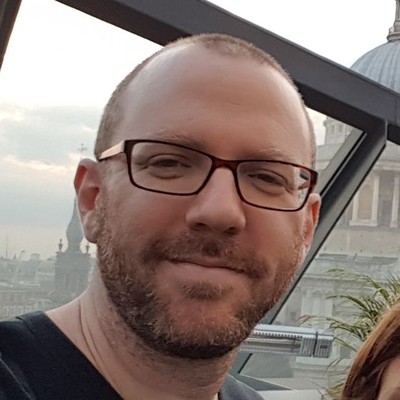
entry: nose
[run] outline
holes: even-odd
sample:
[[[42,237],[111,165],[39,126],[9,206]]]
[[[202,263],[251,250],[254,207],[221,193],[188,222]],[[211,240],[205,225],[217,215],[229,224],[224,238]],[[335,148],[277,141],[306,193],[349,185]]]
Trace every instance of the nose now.
[[[214,172],[210,179],[200,193],[193,198],[186,214],[186,222],[189,228],[195,230],[209,230],[222,233],[231,234],[237,234],[245,228],[246,224],[246,217],[244,211],[243,204],[237,192],[233,172],[226,168],[217,168]]]

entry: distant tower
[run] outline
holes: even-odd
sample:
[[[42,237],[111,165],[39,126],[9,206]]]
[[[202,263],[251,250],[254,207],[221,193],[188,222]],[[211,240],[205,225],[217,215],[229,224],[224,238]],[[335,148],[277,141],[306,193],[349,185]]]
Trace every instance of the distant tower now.
[[[383,85],[388,87],[397,92],[400,92],[400,0],[396,0],[396,9],[395,20],[392,27],[389,29],[389,33],[387,37],[387,42],[371,50],[362,56],[352,65],[351,69],[369,78],[378,82]]]
[[[386,39],[390,42],[398,40],[400,40],[400,0],[396,0],[396,12],[394,24],[392,28],[390,28],[389,33]]]
[[[66,251],[62,251],[63,245],[61,239],[58,246],[59,250],[56,256],[54,284],[54,290],[51,294],[51,299],[58,305],[64,304],[81,294],[86,287],[88,282],[88,275],[90,267],[90,256],[87,248],[84,254],[80,248],[83,237],[83,233],[77,210],[76,201],[75,199],[74,204],[72,217],[66,231],[67,243]]]

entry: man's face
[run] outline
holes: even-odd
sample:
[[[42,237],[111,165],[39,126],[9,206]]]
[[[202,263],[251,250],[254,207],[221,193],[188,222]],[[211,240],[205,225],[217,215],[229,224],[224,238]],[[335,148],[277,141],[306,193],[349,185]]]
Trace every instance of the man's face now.
[[[400,357],[396,357],[391,361],[385,369],[382,375],[380,386],[379,395],[377,400],[395,400],[400,398],[400,388],[399,375],[400,361]]]
[[[283,212],[256,208],[242,202],[237,193],[232,172],[224,167],[215,171],[204,189],[198,195],[178,196],[154,193],[134,187],[130,182],[125,158],[121,156],[107,161],[97,202],[96,220],[99,269],[110,298],[126,324],[150,347],[166,354],[195,359],[221,356],[239,345],[249,334],[259,320],[276,302],[288,285],[296,269],[301,263],[311,240],[318,211],[319,200],[317,195],[312,195],[304,209],[297,212]],[[220,55],[196,46],[168,51],[155,59],[128,88],[123,97],[122,116],[115,131],[114,144],[123,139],[158,139],[187,145],[224,159],[277,159],[310,166],[311,153],[307,122],[294,89],[274,69],[249,61]]]

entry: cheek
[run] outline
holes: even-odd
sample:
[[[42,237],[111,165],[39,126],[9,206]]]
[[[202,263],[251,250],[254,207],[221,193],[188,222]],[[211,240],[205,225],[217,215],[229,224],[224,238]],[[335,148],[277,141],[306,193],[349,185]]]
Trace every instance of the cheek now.
[[[249,217],[248,224],[249,232],[251,232],[251,240],[255,248],[259,249],[269,257],[273,254],[279,257],[283,254],[287,254],[288,249],[293,249],[294,244],[298,244],[303,242],[304,221],[300,214],[267,210],[262,214],[253,216],[251,220]]]
[[[156,234],[162,234],[165,232],[171,232],[177,226],[184,221],[185,199],[177,197],[144,191],[138,189],[128,197],[123,198],[115,207],[118,212],[117,221],[120,221],[120,225],[119,230],[129,235],[133,235],[141,240],[143,240]]]

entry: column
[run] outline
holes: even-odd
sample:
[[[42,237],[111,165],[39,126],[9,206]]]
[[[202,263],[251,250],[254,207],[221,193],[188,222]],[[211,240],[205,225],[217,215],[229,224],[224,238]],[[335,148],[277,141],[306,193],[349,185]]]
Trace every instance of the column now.
[[[354,197],[353,199],[352,206],[352,217],[350,223],[351,224],[357,221],[358,221],[359,200],[359,192],[357,192]]]
[[[400,183],[400,179],[399,175],[395,175],[394,180],[393,198],[392,203],[392,209],[390,227],[398,228],[398,217],[399,201],[400,187],[399,189]]]
[[[379,191],[380,177],[378,174],[374,176],[373,189],[372,209],[371,216],[371,221],[373,225],[377,225],[378,208],[379,198]]]

